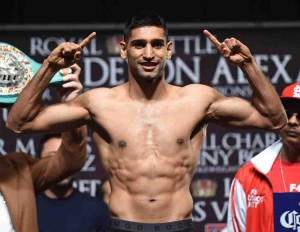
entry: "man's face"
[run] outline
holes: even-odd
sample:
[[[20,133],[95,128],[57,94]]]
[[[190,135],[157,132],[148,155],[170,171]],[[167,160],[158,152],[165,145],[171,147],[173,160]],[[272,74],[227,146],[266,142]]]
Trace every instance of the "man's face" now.
[[[280,133],[282,138],[284,142],[289,143],[293,143],[298,145],[299,147],[300,145],[300,107],[294,107],[296,106],[285,104],[287,105],[284,105],[287,115],[288,119],[288,122],[286,126],[282,129]]]
[[[41,157],[47,157],[51,156],[56,155],[57,149],[58,151],[60,144],[61,146],[62,139],[60,138],[49,138],[43,145],[42,151],[41,153]]]
[[[172,42],[167,42],[165,34],[163,29],[158,27],[152,26],[147,26],[133,29],[130,37],[127,43],[121,43],[121,54],[122,58],[127,59],[129,67],[129,75],[133,77],[150,81],[154,81],[164,75],[166,60],[171,58],[172,50]]]

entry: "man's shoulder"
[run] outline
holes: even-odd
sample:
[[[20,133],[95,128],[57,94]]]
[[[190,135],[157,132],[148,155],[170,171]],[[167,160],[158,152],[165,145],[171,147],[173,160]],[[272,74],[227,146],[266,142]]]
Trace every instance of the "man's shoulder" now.
[[[196,94],[198,95],[209,94],[213,94],[217,92],[216,90],[211,87],[207,85],[201,84],[189,84],[182,87],[178,86],[173,86],[176,87],[177,87],[179,92],[186,94],[192,95]]]
[[[21,173],[23,175],[26,173],[30,175],[30,166],[34,163],[36,159],[32,157],[28,154],[21,152],[10,152],[12,153],[8,153],[0,158],[0,167],[1,171],[7,173],[14,173],[18,175]]]
[[[248,162],[244,163],[238,170],[235,175],[235,178],[246,178],[250,176],[253,171],[255,171],[254,166],[249,160]]]
[[[106,99],[110,99],[116,97],[121,94],[125,91],[126,91],[126,88],[124,88],[124,85],[119,85],[121,86],[109,87],[103,87],[95,88],[88,90],[84,93],[83,92],[83,96],[92,98],[93,99],[97,98]]]
[[[33,159],[29,154],[22,152],[11,152],[9,153],[8,153],[2,157],[2,161],[1,162],[15,163],[18,164],[28,164],[29,162],[29,160]]]

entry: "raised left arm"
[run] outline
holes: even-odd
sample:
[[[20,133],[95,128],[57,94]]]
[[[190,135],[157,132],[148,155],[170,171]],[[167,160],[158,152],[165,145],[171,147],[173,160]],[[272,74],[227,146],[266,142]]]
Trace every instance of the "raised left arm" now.
[[[236,110],[240,110],[243,115],[243,110],[248,111],[251,115],[251,117],[246,117],[247,125],[251,126],[251,121],[255,124],[255,120],[261,120],[265,121],[264,126],[268,129],[279,129],[285,126],[287,122],[287,118],[281,101],[275,89],[268,79],[267,79],[252,55],[248,47],[235,38],[227,38],[221,44],[209,31],[205,30],[204,31],[205,36],[217,47],[220,52],[230,63],[235,64],[245,73],[249,83],[253,90],[251,102],[250,104],[245,103],[240,106],[233,106]],[[232,107],[233,101],[231,103],[227,102],[224,106],[228,107],[228,106]],[[243,127],[242,117],[237,120],[241,120],[239,125]],[[239,104],[238,100],[235,104]],[[236,114],[233,111],[233,116]],[[247,110],[243,107],[249,108]],[[227,113],[230,112],[228,108]],[[229,113],[228,117],[230,117]],[[233,121],[234,117],[232,117]]]

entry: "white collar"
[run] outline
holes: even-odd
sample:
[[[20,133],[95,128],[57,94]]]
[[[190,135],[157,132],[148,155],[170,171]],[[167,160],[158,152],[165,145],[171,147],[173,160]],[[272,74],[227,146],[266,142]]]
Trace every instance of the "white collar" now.
[[[268,147],[251,159],[251,161],[256,168],[261,172],[264,174],[267,174],[270,170],[273,165],[274,162],[278,155],[280,150],[282,147],[282,142],[283,141],[279,140],[277,141]]]

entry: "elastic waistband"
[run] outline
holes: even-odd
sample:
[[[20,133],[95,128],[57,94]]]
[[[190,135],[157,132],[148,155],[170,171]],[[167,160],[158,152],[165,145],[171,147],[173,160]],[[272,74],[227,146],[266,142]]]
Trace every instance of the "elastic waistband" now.
[[[190,229],[192,232],[193,224],[191,219],[164,223],[143,223],[128,221],[116,219],[110,219],[109,227],[112,229],[122,230],[126,231],[137,232],[173,232],[186,230]]]

